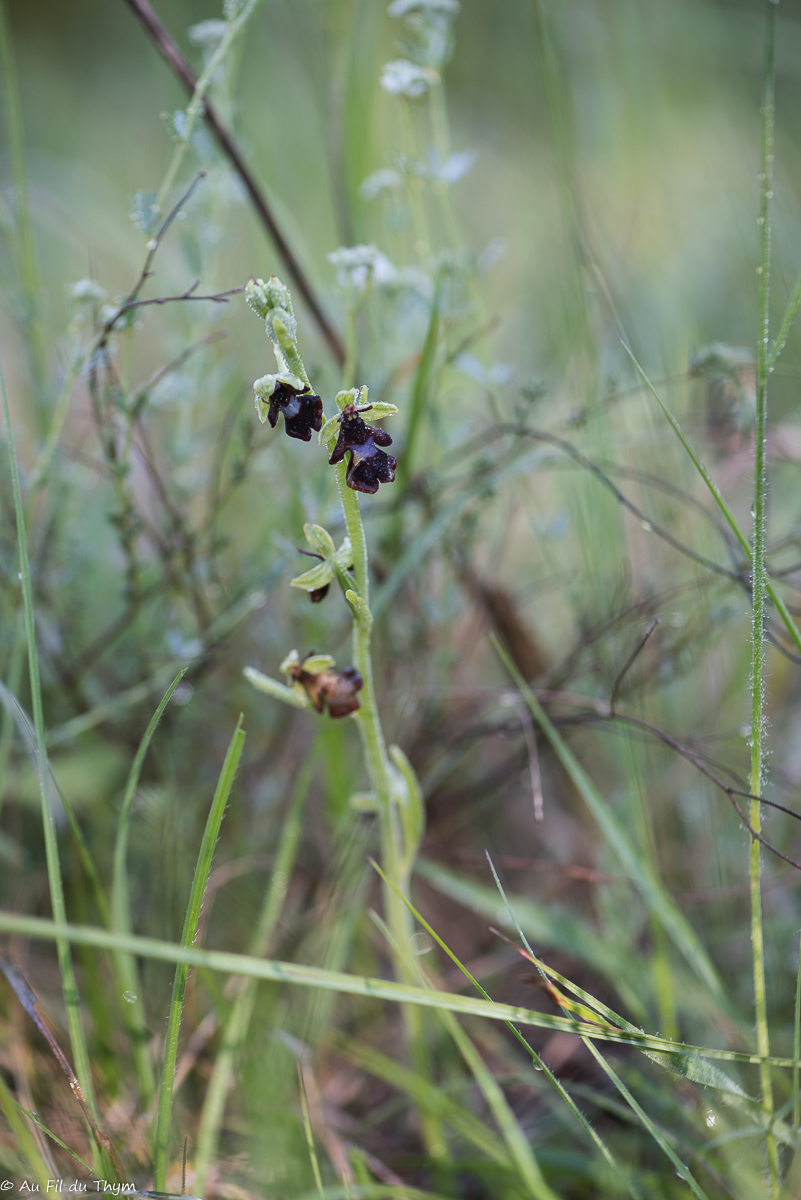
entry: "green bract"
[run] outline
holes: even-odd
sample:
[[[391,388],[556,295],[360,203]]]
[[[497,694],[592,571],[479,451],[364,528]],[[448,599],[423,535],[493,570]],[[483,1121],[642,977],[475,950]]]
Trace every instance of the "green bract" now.
[[[329,533],[320,526],[307,524],[303,527],[306,539],[316,552],[321,555],[323,561],[291,581],[291,586],[297,587],[311,593],[329,585],[337,578],[344,582],[353,564],[353,556],[350,538],[346,537],[338,551]]]

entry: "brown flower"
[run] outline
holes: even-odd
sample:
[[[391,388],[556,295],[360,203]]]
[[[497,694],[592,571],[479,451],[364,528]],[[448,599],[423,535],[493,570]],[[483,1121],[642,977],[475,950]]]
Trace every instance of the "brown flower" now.
[[[330,668],[315,674],[304,669],[304,660],[290,665],[287,672],[302,686],[315,709],[319,712],[328,711],[332,718],[344,717],[359,709],[360,702],[356,694],[363,686],[362,677],[354,667],[348,667],[341,671]]]
[[[346,473],[346,482],[351,489],[370,494],[377,492],[380,484],[394,481],[395,476],[396,458],[385,453],[380,447],[392,445],[392,438],[384,430],[365,424],[359,412],[368,410],[349,403],[341,413],[339,437],[329,460],[331,466],[343,460],[346,451],[351,451]]]
[[[278,379],[268,401],[269,406],[268,419],[271,427],[275,428],[279,413],[283,413],[286,433],[289,437],[310,442],[313,430],[318,433],[322,426],[323,403],[320,397],[308,391],[303,392]]]

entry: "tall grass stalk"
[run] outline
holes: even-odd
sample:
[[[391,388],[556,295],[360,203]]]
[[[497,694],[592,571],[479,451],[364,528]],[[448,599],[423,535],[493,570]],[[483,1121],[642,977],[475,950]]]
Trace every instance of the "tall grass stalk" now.
[[[131,812],[147,750],[168,703],[185,672],[185,668],[178,672],[158,706],[146,730],[131,766],[120,809],[113,855],[111,906],[111,927],[125,933],[131,931],[131,911],[127,864],[127,851]],[[136,959],[129,955],[116,953],[114,957],[120,989],[126,1002],[123,1012],[133,1046],[134,1058],[144,1105],[149,1105],[155,1089],[155,1076],[149,1052],[144,1008]]]
[[[200,1192],[204,1190],[207,1174],[216,1154],[226,1100],[238,1057],[245,1045],[257,997],[256,979],[242,979],[224,1026],[221,1044],[207,1089],[199,1121],[195,1159],[195,1189]],[[317,758],[316,752],[311,751],[298,777],[283,822],[269,883],[250,948],[250,955],[261,958],[267,954],[284,905],[288,882],[293,870],[303,828],[303,818]]]
[[[183,927],[181,942],[183,948],[192,947],[196,938],[202,906],[221,825],[243,747],[245,738],[241,716],[230,743],[213,798],[202,839]],[[180,1028],[189,969],[189,963],[179,962],[176,967],[166,1033],[164,1058],[159,1093],[155,1139],[154,1169],[155,1189],[164,1192],[166,1184],[171,1111]]]
[[[26,527],[15,447],[3,372],[0,364],[0,391],[7,436],[9,461],[16,519],[19,571],[22,593],[32,710],[36,742],[36,755],[49,888],[54,921],[58,925],[66,924],[67,919],[57,835],[48,774],[44,717],[35,625],[33,592],[27,546]],[[88,1051],[82,1023],[79,997],[69,941],[58,937],[56,946],[73,1061],[76,1074],[91,1111],[97,1117]]]
[[[771,263],[771,211],[773,170],[776,0],[768,0],[765,43],[764,89],[762,102],[761,193],[760,212],[761,240],[759,272],[759,320],[757,352],[752,573],[752,659],[751,766],[749,787],[753,797],[761,796],[764,783],[765,723],[764,667],[766,568],[765,564],[767,481],[766,455],[768,387],[770,269]],[[761,1056],[770,1054],[769,1028],[767,1006],[761,883],[761,844],[755,836],[751,838],[749,869],[751,907],[751,931],[757,1046]],[[772,1197],[779,1195],[779,1165],[778,1148],[774,1134],[768,1129],[766,1138]],[[766,1114],[770,1117],[774,1111],[773,1090],[770,1068],[764,1063],[760,1068],[761,1096]],[[750,800],[750,822],[754,833],[761,833],[762,815],[759,799]]]

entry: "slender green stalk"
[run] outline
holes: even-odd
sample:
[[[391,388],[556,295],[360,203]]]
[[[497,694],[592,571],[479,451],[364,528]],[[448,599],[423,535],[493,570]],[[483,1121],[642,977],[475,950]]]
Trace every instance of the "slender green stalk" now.
[[[639,891],[652,914],[657,917],[666,933],[694,971],[726,1013],[730,1008],[721,980],[702,943],[660,880],[654,876],[649,864],[645,862],[597,788],[578,762],[515,665],[504,646],[496,636],[490,635],[495,649],[518,688],[532,715],[542,730],[559,760],[595,819],[605,839],[616,855],[626,873]]]
[[[186,116],[182,139],[176,148],[158,192],[158,204],[162,206],[173,184],[188,150],[197,124],[202,115],[205,96],[213,80],[215,74],[226,58],[235,40],[243,30],[261,0],[249,0],[237,17],[229,23],[216,49],[209,59],[204,70],[198,78],[191,100],[186,110]]]
[[[20,614],[9,660],[7,682],[8,692],[15,696],[18,692],[21,680],[26,648],[24,628],[24,616]],[[4,798],[9,759],[12,746],[14,722],[10,709],[4,704],[2,718],[0,722],[0,812]]]
[[[48,773],[42,696],[35,628],[34,605],[27,545],[26,528],[14,442],[3,373],[0,365],[0,389],[8,441],[8,448],[17,530],[19,565],[22,589],[28,656],[29,678],[37,751],[36,755],[42,810],[43,831],[49,888],[54,920],[57,925],[66,925],[66,910],[56,828]],[[72,1054],[76,1074],[91,1111],[97,1116],[87,1048],[81,1018],[79,999],[69,942],[60,937],[56,944]]]
[[[753,555],[751,543],[735,517],[728,503],[712,477],[708,469],[690,442],[680,424],[661,398],[644,370],[626,343],[621,338],[621,344],[649,390],[659,405],[693,464],[705,484],[745,555],[749,566],[753,564]],[[765,588],[798,652],[801,653],[801,634],[786,605],[765,570]]]
[[[0,1075],[0,1109],[16,1141],[16,1144],[38,1183],[35,1188],[46,1194],[50,1171],[44,1160],[26,1119],[13,1097],[1,1073]]]
[[[765,597],[767,577],[765,562],[767,477],[766,459],[768,382],[770,272],[772,176],[774,133],[775,42],[776,4],[769,0],[766,27],[764,86],[762,106],[761,200],[760,204],[761,246],[759,272],[759,322],[757,351],[752,573],[752,666],[751,765],[749,789],[754,796],[762,795],[765,744],[764,699],[764,645]],[[766,990],[761,888],[761,843],[752,836],[749,861],[751,908],[751,930],[757,1045],[760,1055],[766,1056],[770,1053]],[[779,1159],[775,1136],[768,1130],[766,1138],[772,1197],[779,1195]],[[768,1065],[760,1067],[762,1104],[769,1118],[774,1109],[771,1074]],[[761,833],[762,815],[760,801],[751,800],[749,814],[751,826],[755,833]]]
[[[197,1133],[195,1160],[195,1187],[198,1192],[203,1192],[208,1171],[217,1151],[219,1133],[236,1058],[245,1044],[257,996],[256,979],[247,979],[236,996],[224,1028],[221,1045],[206,1092]],[[250,946],[250,955],[261,958],[266,955],[283,908],[287,887],[294,865],[303,828],[303,818],[317,756],[313,751],[307,758],[296,783],[283,823],[270,880],[255,933]]]
[[[517,1028],[514,1020],[505,1020],[504,1023],[530,1056],[536,1068],[544,1073],[568,1107],[571,1113],[585,1130],[601,1153],[607,1163],[623,1181],[633,1200],[641,1200],[640,1195],[627,1175],[622,1170],[604,1141],[597,1133],[577,1106],[569,1094]],[[491,997],[450,948],[439,936],[433,928],[411,904],[409,900],[404,898],[406,904],[415,918],[436,942],[486,1001],[493,1004]],[[505,894],[501,888],[502,897],[506,900]],[[516,917],[512,914],[516,925]]]
[[[797,1135],[801,1126],[801,1094],[799,1090],[801,1082],[799,1071],[801,1067],[801,937],[800,935],[796,989],[794,1019],[794,1043],[793,1056],[796,1061],[793,1070],[793,1132]]]
[[[127,849],[131,810],[147,749],[169,701],[185,672],[186,667],[178,672],[154,713],[131,765],[119,815],[113,857],[111,907],[111,928],[128,933],[131,929],[127,866]],[[144,1009],[136,960],[132,956],[117,952],[114,956],[119,985],[124,1001],[123,1015],[132,1042],[136,1067],[142,1099],[145,1106],[149,1105],[155,1089],[155,1076],[147,1045],[148,1040]]]
[[[680,1159],[664,1135],[642,1108],[620,1077],[609,1064],[594,1044],[588,1038],[582,1038],[583,1042],[644,1126],[672,1163],[678,1174],[687,1184],[697,1200],[707,1200],[706,1194],[700,1187],[687,1166]]]
[[[316,1187],[319,1195],[325,1195],[313,1134],[303,1071],[299,1062],[297,1067],[301,1107],[306,1143]]]
[[[184,950],[193,947],[196,936],[204,897],[222,821],[245,740],[240,716],[226,755],[209,812],[200,848],[185,918],[180,945]],[[155,1140],[154,1169],[155,1189],[160,1192],[166,1190],[167,1162],[172,1102],[181,1018],[190,965],[185,961],[179,961],[176,967],[165,1042],[165,1050],[159,1094]]]

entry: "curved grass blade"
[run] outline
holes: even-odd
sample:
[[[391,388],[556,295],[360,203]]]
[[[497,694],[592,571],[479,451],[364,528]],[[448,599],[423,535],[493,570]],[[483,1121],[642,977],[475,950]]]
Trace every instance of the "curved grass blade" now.
[[[245,740],[240,716],[226,755],[212,802],[202,839],[185,918],[180,945],[185,950],[193,946],[220,828]],[[177,960],[166,1035],[164,1059],[159,1094],[155,1142],[155,1156],[154,1177],[156,1190],[165,1191],[168,1147],[175,1070],[183,1005],[189,971],[189,962]]]
[[[43,706],[35,628],[34,608],[24,513],[16,455],[3,372],[0,365],[0,391],[8,442],[8,452],[14,502],[28,657],[30,688],[36,739],[37,761],[47,872],[54,922],[58,925],[66,925],[66,910],[56,828],[48,778]],[[87,1046],[82,1023],[76,982],[69,942],[59,937],[56,945],[71,1048],[75,1071],[93,1115],[97,1118]]]
[[[684,1179],[697,1200],[708,1200],[706,1194],[700,1187],[687,1166],[680,1159],[664,1136],[637,1101],[621,1079],[589,1039],[581,1038],[584,1043],[649,1133],[673,1164],[680,1177]]]
[[[46,1193],[48,1181],[51,1177],[51,1173],[42,1156],[26,1120],[28,1114],[15,1100],[6,1083],[2,1073],[0,1073],[0,1109],[15,1139],[22,1156],[28,1163],[41,1191]]]
[[[726,1012],[730,1006],[719,976],[700,940],[661,882],[641,859],[597,788],[575,758],[515,665],[499,638],[493,632],[490,636],[495,649],[518,688],[533,716],[542,729],[557,757],[595,819],[607,842],[616,854],[624,870],[640,892],[650,911],[656,915],[666,932],[693,970],[707,987]]]
[[[130,768],[119,814],[113,857],[111,901],[111,928],[126,933],[131,932],[130,907],[127,867],[127,850],[131,810],[145,757],[153,736],[169,701],[188,668],[182,668],[174,678],[158,706],[146,730]],[[132,1045],[142,1099],[145,1106],[149,1105],[155,1090],[155,1075],[147,1046],[148,1038],[138,970],[135,958],[115,951],[114,958],[120,991],[129,1002],[123,1006],[124,1019]]]
[[[264,959],[226,951],[207,950],[152,938],[116,933],[98,927],[66,924],[61,926],[48,919],[21,915],[0,910],[0,932],[46,941],[64,940],[76,944],[119,950],[145,958],[203,968],[226,974],[250,976],[259,979],[391,1002],[415,1004],[419,1006],[588,1036],[595,1040],[634,1046],[642,1050],[757,1066],[764,1060],[774,1067],[791,1069],[796,1066],[796,1059],[772,1055],[766,1061],[756,1054],[676,1042],[654,1035],[617,1030],[524,1008],[446,992],[432,991],[408,984],[284,961]]]
[[[517,1028],[513,1020],[503,1018],[505,1024],[531,1057],[537,1069],[543,1072],[566,1104],[570,1112],[587,1133],[602,1155],[604,1159],[624,1185],[634,1200],[640,1200],[640,1194],[626,1172],[620,1166],[606,1144],[594,1129],[563,1086]],[[408,899],[404,897],[405,903],[415,917],[487,1002],[493,1004],[489,995],[481,985],[416,909]],[[373,862],[374,869],[383,877],[383,873],[377,864]]]
[[[244,1045],[255,1005],[257,979],[252,978],[239,981],[244,985],[236,996],[225,1024],[220,1047],[206,1092],[197,1133],[195,1159],[195,1184],[197,1191],[203,1192],[207,1173],[216,1154],[220,1128],[237,1055]],[[303,818],[317,756],[315,750],[309,755],[296,783],[283,824],[269,884],[250,949],[251,956],[262,958],[267,953],[284,905],[288,882],[294,866],[303,826]]]

